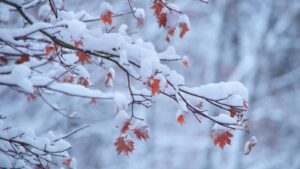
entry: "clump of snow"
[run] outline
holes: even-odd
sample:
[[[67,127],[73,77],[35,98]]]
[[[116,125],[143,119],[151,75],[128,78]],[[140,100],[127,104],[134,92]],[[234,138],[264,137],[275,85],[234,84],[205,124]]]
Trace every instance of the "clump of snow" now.
[[[248,101],[248,91],[242,83],[235,81],[231,82],[227,82],[213,83],[205,85],[199,86],[201,87],[190,88],[186,87],[182,87],[182,89],[198,95],[212,99],[221,99],[226,98],[231,95],[235,94],[240,95],[243,99],[244,100]],[[236,97],[238,96],[233,96]]]
[[[5,23],[9,21],[10,19],[10,12],[8,8],[8,7],[1,5],[0,8],[0,23],[3,22]]]
[[[160,59],[171,60],[181,59],[181,57],[175,53],[177,52],[176,51],[174,46],[169,46],[166,50],[158,54],[158,55]]]
[[[123,35],[127,35],[128,26],[125,24],[123,24],[119,27],[118,32]]]
[[[157,67],[159,66],[160,62],[159,58],[155,56],[151,57],[149,57],[142,60],[141,63],[140,73],[143,79],[143,81],[147,81],[148,78],[152,76],[155,72],[156,70],[157,72]]]
[[[185,116],[186,112],[185,113],[182,109],[178,109],[176,113],[176,119],[178,119],[178,117],[182,115],[183,116]]]
[[[241,95],[237,94],[232,94],[234,95],[231,95],[226,99],[221,102],[223,103],[234,106],[243,106],[244,102],[244,101]]]
[[[25,160],[17,160],[14,166],[14,168],[29,168],[27,167],[26,166],[26,165],[24,161]]]
[[[172,69],[169,73],[169,74],[166,75],[167,80],[173,85],[174,85],[175,88],[178,88],[178,86],[183,85],[184,85],[184,77],[175,71],[173,70]]]
[[[187,25],[190,29],[190,23],[189,19],[187,15],[180,15],[178,21],[180,23],[188,24]]]
[[[45,20],[49,19],[51,14],[51,10],[50,5],[46,4],[44,5],[42,5],[39,10],[38,13],[38,17],[43,20]]]
[[[254,136],[252,136],[246,143],[244,149],[244,154],[247,155],[251,152],[252,148],[257,144],[257,138]]]
[[[84,66],[77,64],[74,69],[74,71],[79,75],[77,76],[82,77],[87,80],[89,79],[90,75],[89,73]]]
[[[187,105],[184,100],[180,97],[178,93],[176,95],[176,99],[182,111],[187,112],[188,110]]]
[[[29,79],[30,74],[31,76],[31,71],[27,66],[23,65],[18,65],[14,67],[10,75],[4,75],[0,76],[0,83],[8,84],[9,85],[14,85],[18,86],[24,90],[24,91],[29,93],[33,93],[34,89],[33,90],[33,86],[30,80]]]
[[[99,90],[93,90],[85,87],[81,85],[65,83],[57,83],[55,82],[50,85],[47,87],[51,90],[58,92],[63,93],[67,95],[82,97],[93,98],[105,99],[109,99],[113,98],[112,94],[106,93],[104,93]]]
[[[110,67],[109,72],[111,75],[113,80],[115,77],[115,71],[112,67],[111,69]]]
[[[6,168],[11,168],[12,167],[9,159],[5,156],[4,157],[4,153],[3,156],[1,153],[0,156],[0,166]]]
[[[71,36],[72,40],[77,41],[83,40],[82,39],[83,35],[87,30],[86,24],[78,20],[74,19],[68,22],[68,30]]]
[[[236,123],[235,119],[226,114],[220,113],[222,114],[217,115],[219,116],[213,117],[211,118],[221,123],[226,124],[236,124]]]
[[[129,65],[128,57],[127,54],[126,50],[121,50],[119,53],[120,57],[119,62],[121,65]]]
[[[126,124],[129,120],[130,119],[128,113],[124,110],[120,110],[117,114],[115,118],[116,120],[116,124],[117,128],[122,129],[123,129],[123,126],[124,128]]]
[[[75,64],[78,60],[78,57],[76,55],[72,54],[65,54],[61,57],[62,59],[61,60],[67,65],[71,65]]]
[[[117,112],[121,110],[127,110],[128,108],[128,102],[129,104],[128,100],[123,93],[119,92],[116,92],[114,96],[114,98],[116,109]]]
[[[139,8],[135,9],[135,15],[136,17],[144,19],[145,17],[145,12],[143,8]]]
[[[107,2],[102,2],[100,8],[101,13],[103,14],[109,11],[112,11],[112,6]]]
[[[56,8],[61,9],[63,9],[64,5],[64,0],[53,0],[54,3]]]

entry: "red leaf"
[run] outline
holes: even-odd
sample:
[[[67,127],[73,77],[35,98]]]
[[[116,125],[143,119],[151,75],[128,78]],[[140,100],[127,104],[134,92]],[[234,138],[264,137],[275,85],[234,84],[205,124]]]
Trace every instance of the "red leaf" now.
[[[144,18],[139,17],[137,18],[136,19],[137,23],[136,21],[137,28],[142,28],[144,25]]]
[[[203,107],[203,102],[200,102],[200,103],[195,106],[199,109],[202,109]]]
[[[111,25],[112,23],[112,15],[113,15],[112,11],[108,11],[106,12],[100,16],[100,20],[101,20],[103,24],[107,24]]]
[[[246,155],[250,154],[251,151],[254,146],[255,148],[255,146],[257,142],[257,140],[255,136],[252,136],[251,139],[246,142],[245,147],[244,155]]]
[[[244,100],[243,102],[243,106],[247,109],[248,109],[248,101]]]
[[[185,124],[184,123],[184,116],[183,115],[179,115],[177,119],[177,122],[181,125]]]
[[[25,55],[21,57],[21,61],[26,62],[30,60],[29,58],[30,57]]]
[[[78,83],[86,87],[89,87],[89,81],[82,77],[80,77]]]
[[[30,60],[29,57],[30,56],[22,55],[24,56],[20,56],[22,57],[16,61],[15,64],[21,64],[25,62],[28,62]]]
[[[127,131],[129,130],[130,122],[130,120],[127,120],[124,124],[123,128],[121,129],[121,133],[123,133],[123,134]]]
[[[140,140],[144,139],[146,142],[148,138],[149,140],[149,134],[148,136],[149,129],[148,131],[148,126],[144,126],[140,129],[134,129],[134,133],[139,140]]]
[[[167,17],[167,13],[161,13],[158,18],[159,26],[160,27],[166,27]]]
[[[36,99],[36,95],[32,94],[28,94],[27,97],[28,102],[31,102],[35,100]]]
[[[117,138],[116,142],[114,144],[118,153],[118,155],[122,153],[123,153],[127,155],[128,155],[130,152],[131,154],[134,149],[134,142],[132,140],[127,138],[127,136],[122,136],[124,137],[120,136],[122,137]]]
[[[53,46],[47,46],[45,50],[46,51],[45,54],[46,52],[46,57],[47,59],[51,57],[52,57],[55,52],[55,47]]]
[[[189,63],[187,59],[183,59],[182,63],[184,67],[184,68],[188,68],[189,67]]]
[[[152,85],[151,84],[152,91],[152,95],[157,94],[155,93],[159,93],[159,80],[155,79],[154,78]]]
[[[72,158],[67,158],[69,159],[65,159],[63,162],[64,165],[68,167],[71,167],[70,164],[71,166]]]
[[[96,98],[92,98],[90,102],[88,103],[93,104],[95,105],[97,103],[97,99]]]
[[[229,111],[230,113],[230,117],[233,117],[242,113],[242,110],[233,108],[232,107]]]
[[[78,48],[82,47],[83,45],[83,41],[81,40],[77,41],[75,41],[74,44],[75,47]]]
[[[113,87],[112,84],[113,76],[111,72],[108,72],[106,78],[105,83],[105,87],[109,88],[112,87]]]
[[[78,55],[79,60],[82,65],[87,64],[91,64],[91,62],[89,60],[87,55],[83,52],[79,50],[77,50],[76,53],[77,57]],[[74,42],[74,46],[77,48],[79,48],[83,46],[83,43],[81,39],[80,41],[76,41]]]
[[[226,144],[231,144],[231,137],[233,137],[233,135],[228,131],[219,130],[217,129],[218,130],[213,129],[211,133],[211,136],[214,141],[215,146],[216,145],[220,145],[219,146],[222,150]]]
[[[177,28],[172,27],[170,29],[169,27],[168,33],[170,36],[174,36],[175,30]]]
[[[168,35],[165,40],[169,43],[170,43],[170,39]]]
[[[6,58],[2,58],[1,56],[0,61],[0,62],[4,64],[5,66],[8,62],[8,59]]]
[[[159,17],[160,13],[161,15],[162,10],[164,7],[162,3],[158,2],[154,2],[153,6],[151,7],[154,11],[154,15],[157,17]]]
[[[74,76],[70,76],[69,78],[66,78],[62,81],[66,83],[71,83],[71,85],[74,81]]]
[[[76,53],[77,57],[78,55],[79,60],[82,65],[87,64],[91,64],[91,63],[88,58],[86,54],[84,52],[78,51]]]
[[[189,31],[188,25],[186,23],[182,23],[178,26],[181,28],[180,37],[180,38],[184,38],[183,37],[186,33],[187,32]]]

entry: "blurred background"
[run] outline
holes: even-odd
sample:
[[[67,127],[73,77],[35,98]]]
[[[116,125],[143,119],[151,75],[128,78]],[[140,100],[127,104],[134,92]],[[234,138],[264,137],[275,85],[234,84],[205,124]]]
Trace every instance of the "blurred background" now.
[[[166,32],[158,27],[152,12],[150,8],[152,1],[135,0],[135,6],[145,8],[147,17],[143,28],[137,29],[132,22],[131,16],[125,16],[116,19],[131,25],[129,32],[133,37],[140,37],[147,41],[153,42],[158,51],[164,50],[168,45],[174,45],[179,55],[188,55],[190,62],[190,69],[184,69],[180,62],[168,64],[173,68],[177,70],[185,76],[186,83],[195,86],[215,82],[237,80],[242,82],[249,89],[249,109],[246,114],[249,119],[251,133],[235,132],[231,146],[226,146],[223,151],[213,145],[210,135],[211,123],[203,119],[201,124],[192,116],[188,117],[187,122],[182,126],[177,124],[175,115],[177,108],[172,101],[160,96],[156,97],[152,108],[146,110],[137,107],[137,112],[145,116],[150,128],[150,139],[146,142],[136,142],[135,152],[128,156],[118,156],[113,143],[118,136],[114,121],[114,105],[107,101],[100,101],[95,105],[89,104],[90,100],[74,98],[59,95],[51,96],[51,101],[68,111],[75,111],[81,116],[81,120],[72,120],[64,118],[47,106],[39,99],[29,103],[26,97],[5,87],[0,86],[0,111],[7,115],[9,120],[17,126],[22,125],[32,128],[40,135],[51,130],[56,133],[61,134],[86,124],[91,124],[90,128],[78,133],[67,139],[73,146],[71,154],[77,158],[78,169],[149,169],[153,168],[168,169],[278,169],[286,168],[293,169],[300,168],[300,39],[300,0],[212,0],[208,4],[195,0],[168,0],[178,5],[183,12],[189,16],[191,24],[191,29],[183,39],[173,38],[169,44],[165,40]],[[65,8],[78,12],[84,10],[97,16],[100,12],[101,1],[97,0],[84,1],[80,0],[65,0]],[[106,72],[90,69],[94,85],[105,91],[104,78]],[[258,143],[249,156],[243,156],[244,144],[253,134],[257,137]],[[119,90],[128,92],[125,87],[123,74],[117,70],[115,87],[107,91]],[[127,1],[110,0],[115,11],[129,11]]]

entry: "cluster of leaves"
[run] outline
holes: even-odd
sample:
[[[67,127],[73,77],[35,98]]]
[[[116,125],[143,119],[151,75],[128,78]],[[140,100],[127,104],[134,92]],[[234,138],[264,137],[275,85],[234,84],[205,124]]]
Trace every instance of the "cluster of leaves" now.
[[[156,16],[158,22],[160,27],[164,28],[168,33],[165,40],[170,43],[170,36],[174,36],[174,35],[176,28],[180,29],[179,37],[183,39],[184,36],[189,30],[190,25],[188,17],[178,10],[178,7],[175,5],[167,2],[167,0],[154,0],[152,8],[155,16]]]
[[[185,68],[189,68],[190,64],[186,56],[180,56],[176,54],[174,47],[170,47],[163,52],[157,52],[152,44],[139,39],[135,41],[123,31],[114,31],[114,16],[120,16],[126,14],[119,14],[113,10],[109,3],[104,2],[101,6],[101,12],[99,16],[85,19],[86,14],[82,15],[62,10],[64,3],[58,4],[51,0],[43,6],[41,11],[51,11],[48,15],[41,14],[40,17],[43,23],[35,23],[25,11],[26,7],[22,7],[16,3],[1,0],[8,5],[15,8],[33,31],[29,34],[7,37],[3,40],[2,46],[9,48],[16,56],[13,60],[8,53],[2,52],[0,59],[1,65],[8,66],[11,70],[5,73],[5,78],[0,79],[0,85],[6,85],[21,92],[26,94],[29,101],[35,100],[38,96],[54,110],[67,117],[71,117],[55,106],[51,105],[43,95],[48,90],[74,96],[91,99],[90,104],[96,104],[97,99],[114,99],[116,104],[116,126],[119,130],[119,135],[114,144],[118,153],[129,154],[134,150],[134,139],[147,141],[149,137],[149,129],[144,119],[134,116],[134,105],[141,105],[147,108],[151,106],[153,96],[161,94],[175,101],[179,107],[176,116],[177,122],[181,125],[185,124],[185,119],[188,114],[192,114],[200,121],[198,116],[204,117],[216,123],[211,132],[213,143],[223,149],[226,144],[230,144],[233,136],[231,131],[244,127],[246,121],[242,114],[248,109],[247,95],[242,84],[238,83],[218,84],[213,84],[205,87],[191,88],[184,83],[184,79],[181,75],[160,61],[175,61],[180,60]],[[92,91],[92,87],[86,65],[96,65],[102,68],[109,62],[113,63],[127,75],[127,86],[131,98],[131,102],[122,94],[106,95],[98,89]],[[152,7],[159,26],[167,31],[166,41],[170,42],[170,38],[175,35],[175,31],[179,29],[179,37],[183,38],[190,28],[189,18],[179,10],[177,6],[165,0],[154,0]],[[229,113],[229,123],[206,114],[204,102]],[[114,88],[115,71],[113,67],[105,68],[104,87]],[[141,26],[145,17],[143,10],[134,8],[129,0],[130,12],[137,21],[137,25]],[[100,26],[102,32],[98,34],[89,30],[85,24],[96,21]],[[220,96],[214,97],[204,94],[207,88],[213,91],[223,88],[225,90],[219,90]],[[144,84],[145,88],[139,89],[134,88],[130,79],[134,79],[137,84]],[[54,70],[58,67],[64,70],[63,73],[46,73],[49,68]],[[70,168],[74,160],[68,157],[63,163]],[[31,48],[37,43],[42,43],[43,50]],[[16,71],[19,75],[18,81],[11,80]],[[246,146],[250,149],[257,143],[253,141]],[[131,116],[127,115],[128,105],[131,105]],[[66,18],[59,18],[60,15],[73,18],[62,22]],[[236,104],[228,101],[235,96]],[[27,45],[19,45],[20,39]],[[230,90],[236,87],[242,90]],[[34,35],[39,33],[38,40]],[[42,24],[41,28],[35,26]],[[39,64],[32,66],[33,62]],[[37,56],[36,51],[41,52]]]
[[[77,129],[67,134],[61,136],[57,136],[50,130],[45,137],[37,137],[32,130],[25,129],[18,127],[11,127],[4,121],[2,116],[0,116],[0,150],[2,154],[0,154],[0,168],[30,168],[35,166],[37,168],[51,168],[55,166],[63,168],[76,169],[76,159],[69,155],[68,151],[71,147],[71,145],[63,139],[84,128]]]
[[[130,136],[130,134],[135,136],[137,140],[142,140],[147,141],[148,138],[149,140],[149,129],[145,122],[141,120],[138,119],[134,121],[131,117],[130,119],[128,115],[124,110],[119,110],[117,113],[116,117],[117,123],[117,127],[120,131],[120,135],[116,140],[114,144],[118,153],[119,154],[123,153],[127,155],[133,151],[134,149],[134,141]]]

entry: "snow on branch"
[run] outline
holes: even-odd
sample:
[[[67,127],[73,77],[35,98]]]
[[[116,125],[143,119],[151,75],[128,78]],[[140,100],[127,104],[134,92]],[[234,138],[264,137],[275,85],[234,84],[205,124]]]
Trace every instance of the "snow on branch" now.
[[[14,168],[31,168],[36,166],[40,168],[59,167],[71,167],[66,164],[66,161],[72,159],[74,164],[76,163],[75,159],[71,157],[68,152],[72,147],[68,142],[63,139],[67,137],[84,128],[78,129],[58,139],[52,131],[48,132],[45,136],[39,137],[35,135],[34,131],[30,130],[25,130],[19,127],[10,127],[5,120],[0,120],[0,167],[9,169]]]
[[[1,28],[0,35],[0,85],[7,86],[20,92],[29,95],[31,99],[39,97],[54,110],[67,117],[70,117],[48,101],[46,91],[51,91],[71,96],[92,99],[91,103],[96,103],[96,99],[109,99],[116,104],[115,109],[116,121],[120,134],[115,143],[118,154],[123,153],[127,155],[134,150],[134,139],[146,141],[149,137],[149,129],[143,118],[137,117],[134,112],[135,106],[139,105],[149,108],[153,103],[153,96],[160,95],[165,96],[178,104],[178,111],[173,113],[179,124],[183,125],[185,116],[192,114],[200,123],[202,119],[207,119],[216,124],[211,134],[215,144],[223,148],[225,144],[230,144],[230,138],[233,137],[231,130],[237,130],[248,131],[244,114],[248,107],[248,90],[239,82],[226,82],[214,83],[196,87],[189,87],[182,75],[168,66],[169,62],[181,61],[185,68],[189,68],[189,61],[187,56],[180,56],[172,45],[163,51],[157,51],[151,42],[146,42],[140,38],[134,38],[126,32],[124,25],[116,32],[113,17],[119,15],[109,3],[102,3],[98,26],[89,26],[90,22],[95,21],[96,16],[92,16],[84,12],[76,12],[64,10],[64,4],[53,1],[46,2],[41,6],[37,17],[27,11],[22,3],[6,0],[0,0],[3,3],[17,11],[25,26],[21,28]],[[183,38],[189,30],[191,26],[188,16],[182,13],[177,5],[162,0],[154,0],[152,9],[160,27],[167,31],[166,41],[170,42],[177,28],[179,37]],[[99,74],[105,74],[103,78],[104,87],[113,89],[117,75],[123,75],[126,80],[123,85],[127,91],[106,93],[91,80],[90,69],[99,71]],[[138,27],[142,26],[145,15],[144,9],[134,8],[134,1],[128,0],[129,9],[133,17],[137,22]],[[3,141],[23,146],[19,139],[24,136],[16,135],[16,137],[1,137]],[[52,152],[64,152],[69,148],[59,150],[54,148],[50,150],[40,147],[31,147],[41,151],[47,151],[46,155]],[[46,162],[52,161],[48,158],[38,159],[38,165],[44,166]],[[219,111],[219,116],[212,116],[208,113],[213,108]],[[63,163],[70,165],[72,160],[68,159]],[[25,147],[30,144],[24,141]],[[31,6],[38,2],[26,5]],[[56,139],[55,144],[61,141]],[[108,70],[107,65],[112,66]]]

